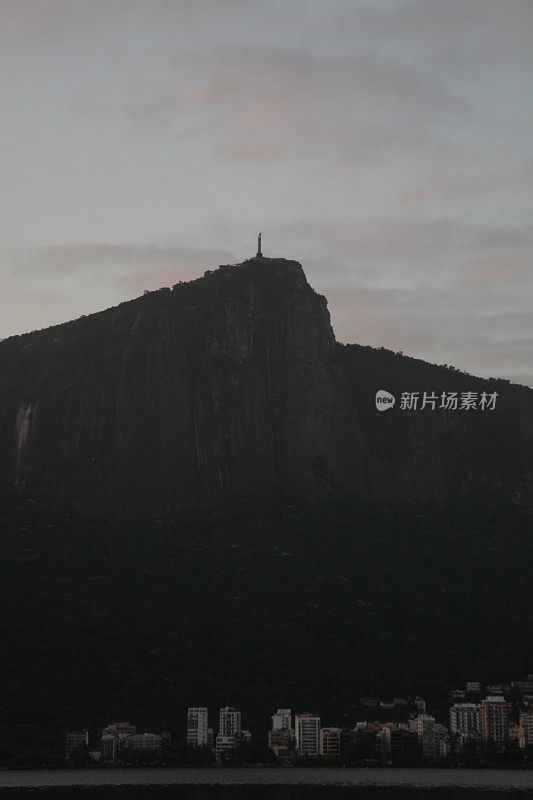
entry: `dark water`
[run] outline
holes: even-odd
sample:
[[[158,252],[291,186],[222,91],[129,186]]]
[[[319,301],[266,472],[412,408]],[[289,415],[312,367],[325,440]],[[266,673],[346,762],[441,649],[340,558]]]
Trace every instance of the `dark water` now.
[[[78,770],[7,772],[0,773],[0,800],[7,798],[41,797],[45,800],[103,800],[107,798],[121,800],[227,800],[365,800],[511,800],[533,796],[533,772],[509,770],[331,769],[289,769],[285,769],[133,770]]]

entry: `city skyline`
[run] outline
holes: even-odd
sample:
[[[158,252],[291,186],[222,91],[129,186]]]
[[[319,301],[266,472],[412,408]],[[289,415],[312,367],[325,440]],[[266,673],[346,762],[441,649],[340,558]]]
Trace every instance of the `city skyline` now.
[[[187,711],[185,745],[190,752],[198,751],[200,760],[205,760],[209,751],[219,764],[232,759],[247,759],[242,747],[261,740],[277,759],[286,760],[322,757],[351,762],[358,759],[377,757],[391,765],[391,759],[406,756],[412,760],[434,761],[454,756],[478,759],[498,753],[524,753],[533,746],[533,695],[527,693],[533,687],[533,674],[524,681],[512,681],[510,685],[484,685],[479,682],[465,682],[464,688],[452,690],[445,724],[438,721],[439,716],[428,712],[425,700],[419,696],[413,698],[395,697],[393,701],[378,701],[372,698],[360,698],[360,711],[366,706],[368,714],[363,721],[354,716],[337,726],[324,725],[320,714],[309,712],[293,713],[292,708],[279,708],[271,715],[271,725],[264,743],[264,733],[254,733],[242,728],[243,716],[241,710],[233,706],[220,707],[218,714],[218,734],[209,726],[208,708],[204,706],[190,706]],[[67,733],[67,762],[77,748],[82,747],[82,755],[104,763],[118,763],[127,751],[143,751],[161,755],[171,744],[171,734],[167,727],[164,733],[138,733],[136,726],[127,722],[106,724],[101,734],[100,748],[88,753],[89,735],[87,727],[80,731]],[[402,712],[397,718],[380,719],[376,716],[377,709]],[[507,699],[512,691],[515,695],[513,703]],[[369,710],[373,699],[374,712]]]

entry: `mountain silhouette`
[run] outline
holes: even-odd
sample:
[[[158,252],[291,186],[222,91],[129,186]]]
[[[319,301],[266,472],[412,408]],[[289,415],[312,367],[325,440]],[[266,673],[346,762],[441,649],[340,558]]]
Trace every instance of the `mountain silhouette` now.
[[[145,518],[169,515],[184,507],[204,507],[242,497],[286,491],[300,500],[338,498],[407,503],[487,490],[528,505],[532,505],[532,390],[500,380],[486,380],[381,349],[336,343],[325,299],[311,288],[298,261],[257,257],[236,265],[224,265],[193,281],[162,289],[75,321],[3,340],[0,344],[0,481],[58,502],[75,502],[81,510],[114,519]],[[441,393],[497,393],[495,408],[441,409]],[[394,395],[395,406],[379,412],[374,401],[378,390]],[[419,394],[418,409],[401,408],[403,392]],[[420,408],[424,392],[438,399],[434,407]]]

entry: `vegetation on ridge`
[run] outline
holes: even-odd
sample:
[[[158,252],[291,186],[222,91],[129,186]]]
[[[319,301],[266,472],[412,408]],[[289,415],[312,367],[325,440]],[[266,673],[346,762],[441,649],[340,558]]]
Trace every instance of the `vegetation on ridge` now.
[[[184,511],[172,519],[112,527],[100,519],[82,516],[69,509],[49,506],[8,488],[0,498],[0,570],[2,659],[0,669],[3,697],[0,712],[0,763],[23,737],[62,736],[66,728],[103,725],[107,720],[128,719],[149,730],[167,724],[181,737],[187,705],[207,704],[212,714],[220,705],[235,704],[243,709],[245,726],[264,732],[273,708],[283,706],[319,712],[326,724],[355,722],[360,697],[372,693],[383,697],[422,694],[434,709],[446,709],[449,690],[469,679],[510,680],[531,671],[532,647],[529,626],[533,613],[530,589],[531,517],[516,506],[494,506],[487,497],[405,508],[362,506],[353,502],[304,504],[288,499],[246,501],[227,508]]]

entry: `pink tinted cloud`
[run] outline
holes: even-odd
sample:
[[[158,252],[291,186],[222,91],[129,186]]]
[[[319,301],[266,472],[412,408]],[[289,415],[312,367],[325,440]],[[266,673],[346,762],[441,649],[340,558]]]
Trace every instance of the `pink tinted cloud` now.
[[[283,121],[295,116],[295,112],[294,105],[287,100],[277,99],[269,99],[265,100],[252,100],[245,104],[241,110],[229,119],[229,127],[234,131],[246,135],[253,134],[263,129],[266,124],[268,126],[275,122]],[[298,116],[302,117],[302,112],[300,108]]]
[[[426,203],[438,199],[443,199],[448,201],[453,198],[472,199],[483,197],[500,190],[508,185],[508,178],[503,175],[491,175],[478,173],[458,172],[457,167],[451,175],[449,164],[443,163],[440,169],[436,167],[419,179],[418,184],[400,197],[400,201],[418,206],[422,203]],[[455,167],[459,166],[455,161]]]
[[[443,251],[464,235],[463,227],[453,219],[439,218],[424,220],[411,220],[401,221],[388,218],[370,218],[327,222],[314,221],[294,223],[291,227],[299,236],[315,243],[315,248],[325,252],[354,256],[358,259],[370,257],[403,258],[408,257],[412,259],[430,256]]]
[[[224,128],[224,141],[216,146],[213,152],[218,158],[232,161],[245,160],[254,160],[268,163],[279,160],[289,154],[295,141],[303,142],[313,128],[309,113],[302,107],[296,109],[290,101],[282,99],[266,99],[262,101],[254,99],[242,104],[239,110],[227,118]]]
[[[105,24],[102,20],[102,15],[95,12],[90,3],[86,3],[74,0],[0,0],[0,22],[10,22],[14,30],[21,32],[27,41],[40,44],[44,42],[53,43],[67,35],[71,36],[82,32],[85,36],[99,29],[105,29]]]
[[[470,295],[466,295],[456,309],[456,294],[442,293],[423,299],[416,292],[374,289],[344,283],[321,289],[326,293],[333,327],[338,341],[386,348],[434,363],[448,363],[478,375],[507,377],[527,385],[533,384],[533,377],[528,359],[533,343],[528,329],[529,312],[502,313],[483,307],[477,308]]]
[[[129,275],[133,281],[136,275],[157,280],[175,274],[180,270],[200,269],[205,264],[210,265],[221,256],[231,259],[227,252],[200,248],[194,249],[171,243],[116,244],[103,242],[70,242],[12,251],[8,254],[14,265],[14,271],[22,273],[72,273],[82,268],[87,269],[102,267],[109,268],[111,276],[116,276],[116,269],[128,270],[123,276],[126,283],[118,285],[128,285],[127,280]]]
[[[203,264],[197,263],[179,264],[177,262],[166,267],[156,267],[129,273],[119,274],[113,281],[113,285],[117,287],[127,289],[133,291],[140,292],[146,289],[152,290],[174,284],[180,280],[191,280],[197,277],[198,271],[202,268]]]
[[[60,318],[64,307],[69,301],[63,292],[43,288],[19,287],[11,285],[0,285],[0,318],[1,322],[0,331],[0,339],[27,331],[36,330],[51,324],[51,318]]]
[[[266,140],[259,141],[239,140],[218,146],[214,151],[219,158],[231,161],[251,160],[265,162],[272,162],[279,161],[285,154],[287,150],[286,145],[279,141],[278,142]]]
[[[460,266],[460,273],[464,282],[473,285],[498,284],[506,284],[510,281],[521,283],[528,277],[530,269],[528,262],[522,258],[516,258],[510,257],[504,258],[489,257],[485,258],[473,259]]]
[[[383,289],[374,289],[343,283],[325,288],[333,329],[342,341],[382,346],[387,342],[405,340],[405,334],[414,326],[411,310],[404,305],[411,295],[407,292]]]
[[[377,150],[397,148],[400,139],[403,146],[418,147],[423,136],[420,125],[411,125],[411,119],[438,115],[445,109],[465,113],[464,104],[432,76],[422,75],[412,66],[364,56],[316,58],[305,52],[240,46],[237,53],[222,51],[215,54],[210,64],[211,75],[201,86],[184,86],[180,91],[180,112],[216,114],[216,132],[219,142],[214,154],[219,157],[272,160],[272,150],[251,147],[248,142],[250,135],[276,143],[278,157],[282,155],[281,144],[286,144],[285,154],[296,146],[299,153],[324,153],[341,165],[360,163],[373,158]],[[399,114],[404,122],[396,125],[391,137],[391,114]],[[174,104],[165,93],[161,98],[163,105]]]

